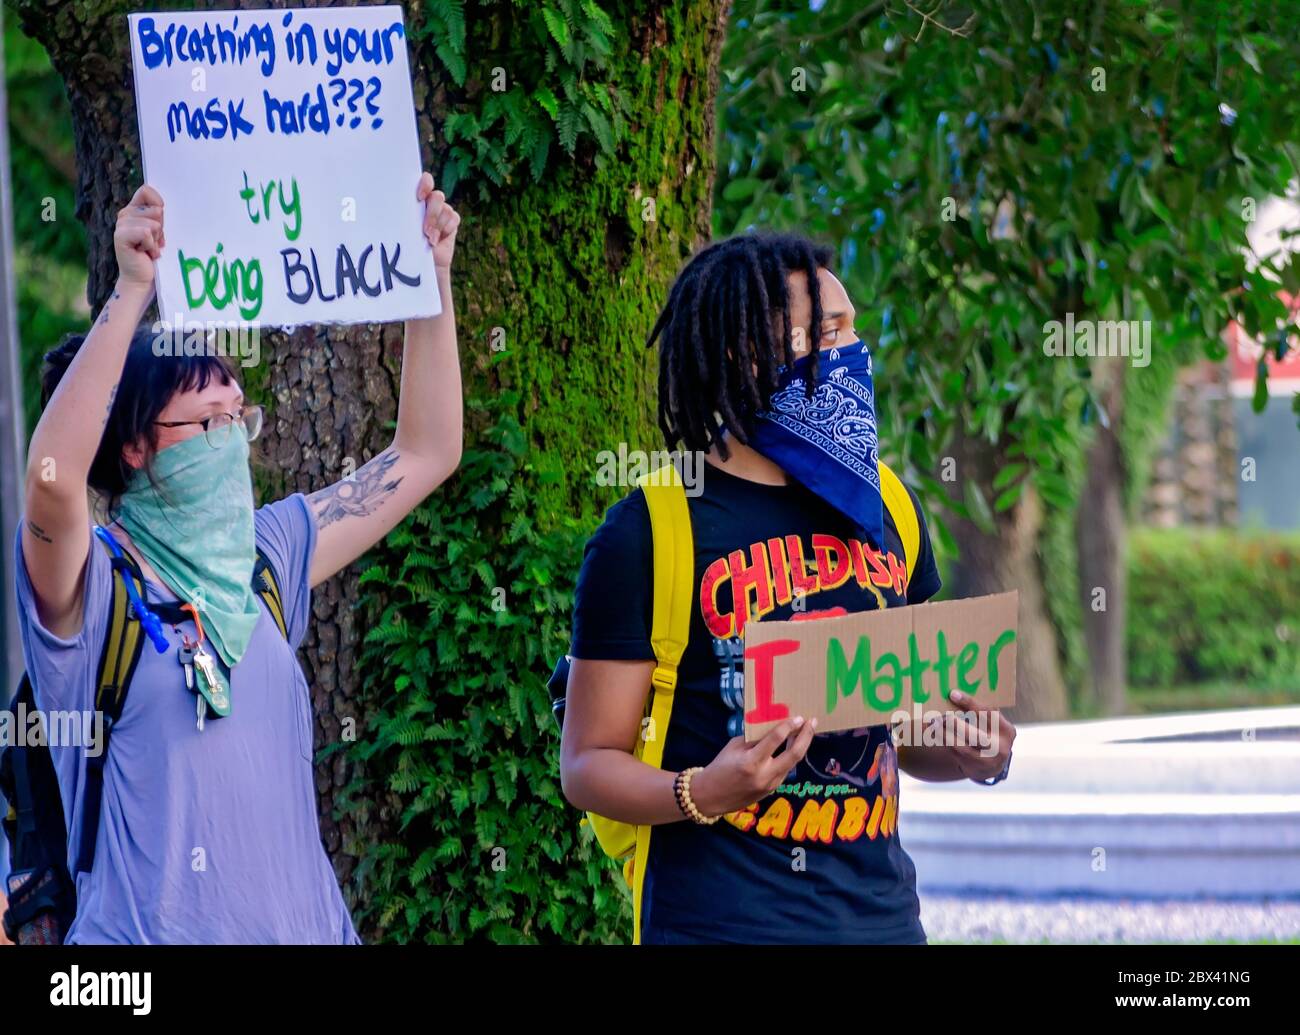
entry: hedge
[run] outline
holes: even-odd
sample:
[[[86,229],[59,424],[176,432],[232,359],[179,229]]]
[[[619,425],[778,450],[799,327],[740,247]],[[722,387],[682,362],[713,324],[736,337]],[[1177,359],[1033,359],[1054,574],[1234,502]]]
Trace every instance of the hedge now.
[[[1138,529],[1130,537],[1127,633],[1130,685],[1155,687],[1230,680],[1259,684],[1300,685],[1300,533],[1244,532],[1233,530]]]

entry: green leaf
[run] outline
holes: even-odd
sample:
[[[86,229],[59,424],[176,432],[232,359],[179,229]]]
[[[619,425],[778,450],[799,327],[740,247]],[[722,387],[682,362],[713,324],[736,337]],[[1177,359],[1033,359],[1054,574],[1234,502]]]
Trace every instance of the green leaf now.
[[[1021,476],[1027,468],[1024,463],[1012,463],[1001,468],[993,479],[992,485],[993,489],[1003,489]]]
[[[1268,377],[1266,365],[1261,359],[1256,376],[1252,398],[1252,411],[1257,414],[1263,412],[1267,407],[1269,393],[1267,381]]]
[[[614,154],[614,135],[606,117],[589,103],[584,102],[582,110],[597,140],[602,151],[607,154]]]
[[[434,52],[447,69],[456,85],[464,87],[466,79],[467,68],[463,53],[456,49],[450,39],[444,38],[434,44]]]
[[[1000,513],[1012,508],[1021,497],[1024,487],[1024,482],[1017,482],[998,495],[994,502],[994,511]]]
[[[737,201],[751,197],[762,183],[758,178],[741,178],[729,181],[721,193],[725,201]]]
[[[554,94],[549,87],[543,84],[537,87],[533,92],[532,96],[553,120],[557,119],[558,111],[558,102]]]
[[[570,39],[568,24],[562,15],[550,7],[544,7],[541,13],[550,34],[555,41],[562,47],[566,47]]]
[[[963,495],[969,510],[971,519],[985,534],[991,534],[995,527],[995,522],[986,497],[974,478],[966,477],[963,483]]]
[[[561,105],[558,121],[558,132],[561,145],[569,154],[573,154],[581,127],[581,115],[576,105],[570,102],[566,102]]]

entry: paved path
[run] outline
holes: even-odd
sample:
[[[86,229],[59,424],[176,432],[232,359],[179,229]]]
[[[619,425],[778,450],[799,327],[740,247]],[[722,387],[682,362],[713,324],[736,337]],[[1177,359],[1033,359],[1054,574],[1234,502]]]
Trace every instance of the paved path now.
[[[1028,900],[1000,897],[976,898],[921,894],[921,918],[930,942],[989,943],[1126,943],[1300,940],[1300,901],[1124,900],[1069,898],[1050,900]]]

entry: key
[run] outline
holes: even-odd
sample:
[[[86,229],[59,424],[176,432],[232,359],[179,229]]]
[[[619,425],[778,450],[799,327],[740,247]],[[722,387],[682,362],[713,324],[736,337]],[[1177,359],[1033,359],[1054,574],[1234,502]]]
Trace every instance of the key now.
[[[184,644],[177,651],[178,662],[183,666],[187,690],[193,691],[195,687],[194,680],[194,661],[195,653],[193,648]]]
[[[199,690],[217,716],[223,716],[228,713],[230,706],[229,697],[213,656],[200,644],[196,649],[194,661],[200,684]]]
[[[205,680],[210,692],[219,685],[215,664],[211,656],[200,646],[194,655],[193,662]]]
[[[203,685],[198,687],[196,710],[196,723],[198,731],[203,732],[208,703],[204,690],[209,694],[213,693],[219,686],[213,660],[200,643],[193,649],[193,662],[199,682]]]

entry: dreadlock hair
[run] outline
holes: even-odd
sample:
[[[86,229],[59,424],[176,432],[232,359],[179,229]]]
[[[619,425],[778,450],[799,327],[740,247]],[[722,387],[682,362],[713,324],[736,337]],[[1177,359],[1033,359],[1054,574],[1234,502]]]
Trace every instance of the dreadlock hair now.
[[[833,250],[794,233],[749,233],[711,244],[696,254],[679,273],[646,343],[659,342],[658,424],[670,449],[681,443],[688,451],[706,451],[716,445],[722,458],[729,456],[722,429],[748,445],[757,412],[765,408],[779,383],[781,368],[795,363],[787,277],[796,270],[806,273],[812,309],[808,394],[811,398],[818,363],[817,332],[823,320],[818,275],[819,268],[830,268]],[[780,316],[781,341],[775,339],[774,326]]]

